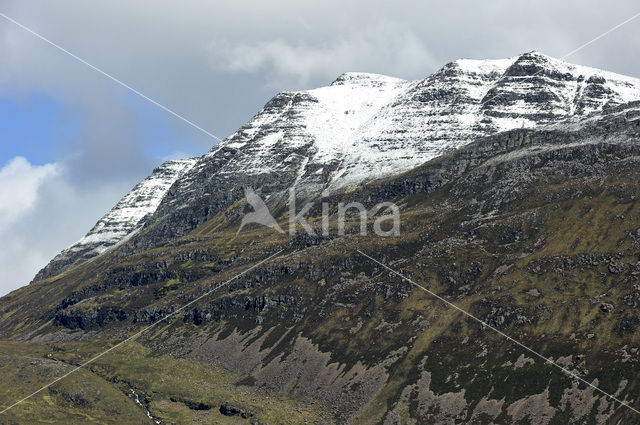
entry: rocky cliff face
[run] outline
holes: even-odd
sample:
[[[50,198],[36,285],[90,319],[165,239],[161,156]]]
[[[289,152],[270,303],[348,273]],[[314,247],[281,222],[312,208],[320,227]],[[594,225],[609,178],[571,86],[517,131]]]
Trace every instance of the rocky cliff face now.
[[[152,174],[139,183],[112,208],[108,213],[103,216],[85,236],[52,259],[50,263],[37,274],[34,281],[55,275],[74,265],[81,263],[103,253],[134,234],[143,227],[147,219],[153,214],[172,184],[189,170],[196,162],[197,158],[178,160],[169,160],[153,170]]]

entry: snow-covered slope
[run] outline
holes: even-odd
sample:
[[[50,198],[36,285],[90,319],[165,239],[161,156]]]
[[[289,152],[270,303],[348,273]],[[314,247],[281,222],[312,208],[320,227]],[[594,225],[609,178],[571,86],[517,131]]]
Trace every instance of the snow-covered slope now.
[[[145,218],[154,212],[164,196],[174,182],[194,165],[197,160],[195,157],[187,159],[166,161],[154,170],[152,174],[138,184],[113,207],[111,211],[101,218],[89,233],[68,249],[71,252],[88,249],[98,254],[103,252],[125,237],[142,227]]]
[[[153,214],[172,184],[196,163],[197,158],[188,158],[190,159],[170,160],[165,162],[153,170],[152,174],[139,183],[126,195],[105,215],[94,226],[85,236],[59,254],[37,275],[35,280],[55,274],[61,270],[55,266],[63,264],[71,265],[99,255],[137,232],[144,224],[146,219]]]
[[[159,186],[148,198],[135,193],[145,190],[145,181],[123,200],[82,240],[56,257],[63,262],[67,257],[83,259],[98,254],[131,234],[143,224],[152,227],[139,246],[150,246],[184,234],[236,200],[243,187],[252,187],[265,197],[281,198],[293,184],[299,196],[313,196],[328,188],[333,191],[366,181],[401,173],[481,137],[516,128],[531,128],[561,123],[570,124],[614,106],[640,100],[640,80],[591,68],[569,64],[536,52],[529,52],[513,58],[494,60],[456,60],[423,80],[407,81],[382,75],[363,73],[346,73],[337,78],[330,86],[310,90],[278,93],[247,123],[196,161],[192,160],[181,164],[164,183],[155,183],[152,175],[148,184]],[[175,179],[171,192],[164,194]]]
[[[329,86],[300,92],[282,92],[269,101],[255,117],[230,137],[206,154],[202,165],[206,165],[206,158],[213,159],[227,149],[234,149],[239,155],[219,170],[219,174],[237,174],[240,170],[247,175],[261,175],[267,173],[286,173],[294,170],[298,177],[304,178],[304,183],[316,187],[324,186],[345,154],[345,148],[365,125],[384,107],[407,89],[408,83],[403,80],[376,74],[356,73],[347,73],[342,75]]]

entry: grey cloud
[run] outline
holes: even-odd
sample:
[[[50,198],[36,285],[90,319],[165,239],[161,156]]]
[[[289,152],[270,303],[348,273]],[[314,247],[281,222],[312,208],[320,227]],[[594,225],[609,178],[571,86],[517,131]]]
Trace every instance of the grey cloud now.
[[[395,75],[421,75],[425,69],[432,69],[438,65],[423,42],[413,33],[394,23],[381,22],[363,31],[352,31],[344,35],[320,42],[292,41],[279,38],[274,40],[250,42],[239,42],[226,39],[213,41],[209,47],[213,62],[232,72],[237,71],[249,73],[261,71],[274,86],[280,86],[293,78],[299,85],[305,85],[312,81],[324,80],[329,81],[345,71],[362,70],[384,72]]]

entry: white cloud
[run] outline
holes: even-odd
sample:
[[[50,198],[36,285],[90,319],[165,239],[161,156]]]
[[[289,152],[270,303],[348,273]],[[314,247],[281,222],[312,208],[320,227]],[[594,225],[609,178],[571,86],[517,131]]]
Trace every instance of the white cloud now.
[[[32,165],[25,158],[17,157],[9,161],[0,171],[0,239],[4,247],[0,250],[0,296],[29,282],[40,268],[42,267],[62,249],[74,242],[87,232],[100,217],[111,208],[120,197],[131,188],[127,183],[114,184],[110,182],[83,188],[71,180],[72,175],[60,164]]]
[[[55,164],[48,164],[40,166],[35,166],[29,163],[25,157],[15,157],[7,163],[4,167],[0,169],[0,201],[0,233],[13,223],[34,208],[40,187],[47,179],[51,178],[59,173],[59,167]]]

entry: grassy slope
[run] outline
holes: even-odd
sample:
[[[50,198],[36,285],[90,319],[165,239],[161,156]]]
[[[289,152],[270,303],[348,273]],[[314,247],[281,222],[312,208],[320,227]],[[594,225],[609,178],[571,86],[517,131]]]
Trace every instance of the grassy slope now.
[[[240,380],[239,376],[216,367],[184,359],[174,359],[167,356],[153,354],[150,349],[133,342],[124,347],[108,353],[87,367],[71,375],[4,414],[0,423],[79,423],[130,424],[153,423],[141,407],[136,405],[130,394],[133,389],[155,419],[174,424],[195,423],[229,424],[248,423],[252,420],[267,423],[297,424],[317,422],[322,412],[316,407],[285,396],[271,395],[254,388],[237,385]],[[79,361],[86,360],[96,352],[97,343],[62,343],[47,345],[3,342],[0,348],[2,355],[1,376],[12,384],[4,386],[1,397],[4,406],[10,401],[19,399],[68,371]],[[247,418],[221,415],[219,408],[224,402],[251,414]],[[318,423],[326,423],[331,420],[326,418]]]
[[[581,354],[586,358],[569,366],[611,393],[618,391],[621,379],[626,379],[625,395],[631,404],[639,397],[637,352],[625,361],[620,352],[640,346],[637,307],[629,304],[637,295],[638,230],[640,226],[638,178],[634,173],[586,187],[544,184],[545,193],[523,198],[496,217],[478,217],[467,200],[451,204],[441,201],[447,198],[447,187],[429,196],[420,195],[397,201],[404,204],[402,239],[342,237],[316,246],[300,247],[280,235],[255,227],[235,237],[235,223],[224,222],[221,213],[179,243],[120,259],[117,267],[134,269],[186,255],[171,264],[176,276],[144,286],[108,288],[85,305],[156,306],[183,304],[189,294],[202,293],[212,282],[221,282],[283,246],[291,255],[278,263],[317,262],[321,271],[349,259],[356,268],[323,273],[323,285],[303,274],[280,276],[270,287],[238,288],[212,296],[278,294],[294,285],[303,299],[333,300],[322,316],[313,308],[295,328],[331,354],[332,360],[351,368],[358,360],[373,366],[398,349],[407,350],[389,369],[389,379],[359,416],[359,423],[379,423],[393,409],[409,424],[420,408],[415,396],[402,396],[403,389],[418,382],[424,369],[431,372],[430,390],[437,394],[450,394],[464,389],[472,408],[483,396],[509,403],[550,388],[549,401],[557,406],[571,381],[551,366],[537,360],[515,370],[512,364],[525,353],[415,289],[409,297],[386,297],[379,284],[397,289],[406,286],[354,252],[358,248],[388,263],[462,307],[487,320],[502,314],[507,320],[500,328],[554,359]],[[172,353],[170,334],[179,331],[188,333],[193,326],[178,321],[168,327],[160,326],[138,345],[127,347],[101,358],[93,369],[61,383],[61,387],[82,378],[82,392],[98,389],[110,397],[94,397],[91,408],[84,408],[61,390],[37,396],[46,403],[29,403],[11,413],[18,424],[58,414],[60,418],[80,418],[108,424],[116,407],[120,415],[139,415],[141,411],[127,396],[125,382],[147,397],[151,414],[173,423],[225,420],[215,410],[192,410],[183,401],[216,405],[226,400],[240,405],[270,423],[300,423],[317,419],[323,410],[284,396],[278,398],[254,388],[233,385],[244,378],[208,365],[152,353],[145,346],[161,347],[163,353]],[[32,317],[29,304],[51,310],[73,291],[107,280],[100,273],[105,257],[60,276],[20,289],[3,301],[4,312],[0,322],[5,335],[24,335],[45,324],[39,332],[61,331],[47,322],[48,317]],[[53,358],[74,364],[115,340],[139,327],[128,320],[107,326],[100,341],[59,344]],[[44,359],[51,349],[48,345],[3,343],[0,352],[11,360],[3,363],[2,378],[10,379],[27,369],[29,356]],[[235,327],[247,331],[256,326],[251,315],[206,324],[210,332],[231,332]],[[25,394],[56,372],[6,387],[2,397],[4,404]],[[264,330],[290,319],[285,309],[265,315]],[[539,200],[566,189],[582,194],[559,202],[545,203]],[[352,276],[364,275],[362,282],[332,294],[331,289],[343,283],[344,272]],[[287,339],[265,344],[275,355],[291,352]],[[637,195],[622,202],[612,189],[624,183]],[[612,314],[601,313],[598,299],[616,305]],[[617,409],[610,420],[629,421],[628,411]],[[215,255],[200,261],[192,254],[202,249]],[[591,265],[579,264],[580,255],[596,258]],[[509,423],[510,419],[504,412],[496,422]],[[361,292],[358,285],[366,285],[375,292]],[[469,241],[464,240],[471,231],[475,236]],[[518,314],[529,319],[518,323]],[[67,336],[79,331],[62,330]],[[541,295],[530,295],[533,288]]]

